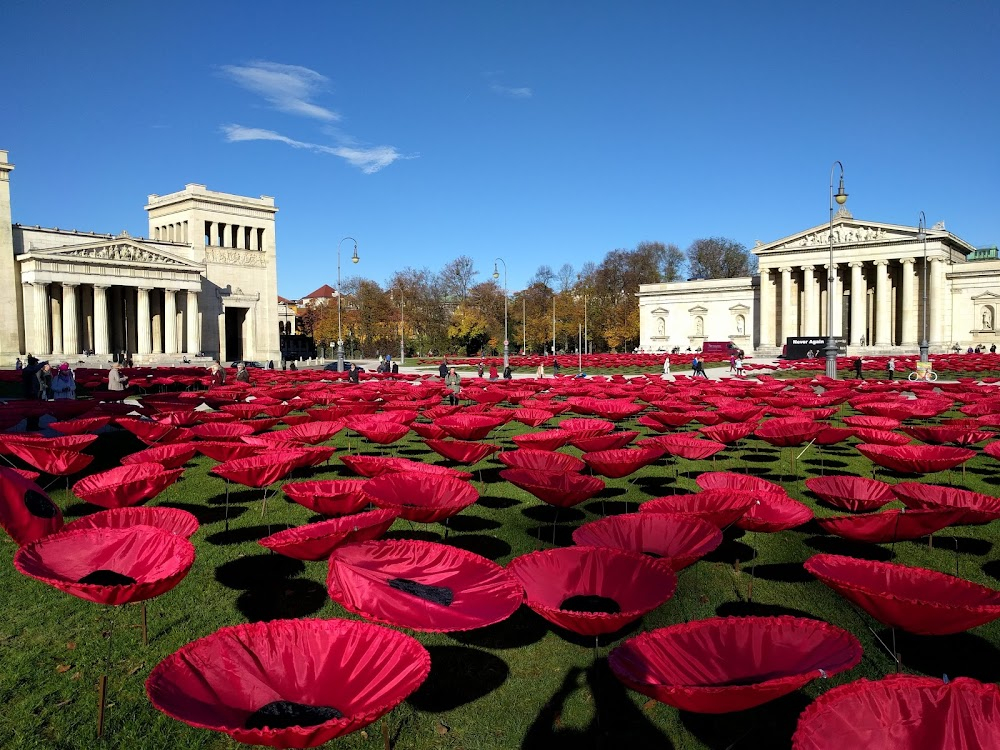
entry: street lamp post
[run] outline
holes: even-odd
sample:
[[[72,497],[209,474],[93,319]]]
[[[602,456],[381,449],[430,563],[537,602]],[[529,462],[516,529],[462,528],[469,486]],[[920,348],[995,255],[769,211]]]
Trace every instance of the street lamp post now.
[[[588,297],[585,293],[584,298],[585,306],[584,329],[584,335],[583,342],[585,353],[589,354],[589,346],[588,323]]]
[[[923,210],[919,211],[918,232],[918,239],[922,239],[924,259],[923,268],[922,309],[922,338],[919,348],[921,362],[929,362],[928,321],[927,317],[928,303],[928,268],[926,218]]]
[[[522,355],[526,355],[526,296],[522,290]]]
[[[403,291],[400,287],[400,349],[399,364],[401,367],[404,363],[405,357],[404,330],[405,332],[404,323],[404,314],[403,310],[404,304]]]
[[[552,354],[554,358],[556,355],[556,296],[554,291],[553,294],[553,307],[552,330]]]
[[[343,372],[344,368],[344,350],[342,333],[341,310],[341,298],[342,294],[341,277],[341,246],[343,241],[350,240],[354,243],[353,253],[351,261],[356,265],[359,261],[357,242],[353,237],[344,237],[338,242],[337,255],[337,301],[338,323],[337,357],[338,367],[338,372]]]
[[[844,189],[844,169],[842,163],[838,160],[832,164],[830,178],[830,193],[829,214],[830,218],[829,231],[829,267],[827,294],[827,344],[825,352],[826,362],[826,376],[831,379],[837,379],[837,360],[838,348],[834,338],[833,323],[835,269],[833,261],[833,234],[834,202],[841,206],[845,204],[848,196]],[[834,173],[838,166],[840,171],[838,191],[835,196],[833,191]]]
[[[623,353],[627,353],[627,303],[626,290],[622,288],[623,308],[623,330],[622,332],[623,336],[622,343]]]
[[[504,332],[503,353],[504,359],[503,363],[505,372],[509,365],[509,349],[508,326],[508,303],[507,280],[507,268],[505,262],[502,258],[496,258],[494,267],[493,278],[499,280],[499,272],[496,264],[498,262],[504,265]]]

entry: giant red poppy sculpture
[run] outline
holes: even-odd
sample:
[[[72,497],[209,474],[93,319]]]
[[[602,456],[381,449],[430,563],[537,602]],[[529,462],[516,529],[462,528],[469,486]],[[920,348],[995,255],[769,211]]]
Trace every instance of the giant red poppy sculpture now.
[[[365,480],[322,480],[284,483],[282,491],[295,502],[317,513],[328,516],[339,516],[353,514],[365,507],[369,501],[364,492]]]
[[[614,649],[609,656],[609,664],[616,677],[633,690],[667,704],[687,711],[716,714],[749,709],[793,692],[814,679],[828,677],[856,666],[862,658],[862,647],[856,638],[846,631],[824,622],[808,618],[782,616],[778,617],[718,617],[671,626],[640,634]]]
[[[805,569],[835,591],[860,607],[881,623],[921,635],[942,635],[958,633],[1000,618],[1000,592],[953,576],[927,569],[820,553],[804,563]]]
[[[370,500],[378,507],[395,511],[404,519],[420,523],[432,523],[445,520],[477,501],[479,492],[468,482],[451,477],[414,473],[391,473],[374,478],[364,483],[364,491]]]
[[[507,568],[524,586],[527,606],[551,623],[580,635],[595,636],[614,632],[659,606],[671,598],[676,588],[676,576],[669,568],[640,553],[605,547],[576,546],[538,551],[512,559]]]
[[[726,527],[743,517],[758,500],[759,491],[719,489],[686,494],[681,494],[661,497],[642,503],[639,509],[641,513],[673,513],[702,519],[720,528]]]
[[[487,626],[507,619],[520,605],[524,596],[523,588],[508,571],[490,560],[462,549],[439,543],[410,540],[381,540],[347,545],[335,549],[330,556],[327,586],[332,599],[350,611],[374,621],[429,632],[445,632],[467,630]]]
[[[810,477],[803,482],[807,488],[825,502],[839,509],[851,511],[871,511],[879,509],[893,499],[892,489],[887,483],[865,477],[833,475],[820,477]]]
[[[509,468],[526,469],[553,472],[580,472],[586,465],[580,458],[553,451],[522,448],[518,450],[498,453],[496,457],[502,463]]]
[[[145,685],[151,703],[160,711],[194,727],[223,732],[239,742],[281,748],[311,748],[366,726],[390,711],[420,686],[430,672],[430,656],[421,644],[408,634],[363,622],[340,620],[280,620],[225,627],[206,637],[187,644],[155,667]]]
[[[28,544],[60,530],[63,526],[63,519],[60,509],[34,481],[24,476],[14,469],[0,467],[0,525],[18,545]]]
[[[664,453],[664,449],[651,447],[641,447],[639,448],[626,448],[593,452],[584,454],[581,459],[590,467],[593,472],[612,479],[621,478],[628,476],[642,468],[657,461]],[[715,448],[715,444],[705,442]]]
[[[173,443],[149,448],[122,457],[121,462],[125,465],[129,465],[141,463],[158,463],[166,469],[174,469],[179,468],[193,458],[197,452],[196,443]]]
[[[648,512],[612,516],[585,524],[574,531],[572,537],[575,544],[582,546],[608,547],[638,552],[657,559],[675,571],[681,570],[717,548],[723,540],[723,534],[717,526],[699,518],[677,514]]]
[[[528,492],[541,501],[558,508],[567,508],[578,504],[596,495],[605,488],[605,482],[598,477],[584,475],[571,472],[546,471],[535,469],[516,469],[512,468],[500,471],[501,478]]]
[[[357,474],[366,477],[375,477],[391,473],[418,473],[438,475],[461,479],[471,479],[472,474],[436,464],[428,464],[399,457],[377,456],[355,454],[342,456],[340,461]]]
[[[880,750],[994,750],[1000,728],[1000,688],[962,676],[951,681],[931,677],[895,674],[878,681],[859,680],[831,689],[812,702],[800,716],[792,741],[792,750],[840,750],[844,748],[876,748]]]
[[[936,508],[911,510],[907,509],[893,509],[872,513],[848,516],[837,516],[817,519],[820,526],[829,533],[851,540],[873,543],[889,543],[920,538],[936,532],[958,522],[965,513],[961,509]]]
[[[199,522],[193,514],[177,508],[154,506],[139,506],[115,508],[94,513],[80,518],[63,526],[64,531],[92,528],[120,528],[125,529],[141,525],[148,526],[189,538],[199,529]]]
[[[87,476],[72,485],[72,492],[83,501],[106,508],[117,508],[135,505],[155,497],[181,477],[183,469],[166,470],[160,463],[140,463],[116,467],[112,469]]]
[[[306,560],[320,560],[328,558],[331,552],[341,545],[356,542],[368,541],[380,538],[389,528],[398,516],[396,511],[378,509],[354,515],[346,516],[285,530],[259,540],[260,545],[272,551],[295,559]]]
[[[967,448],[927,445],[885,446],[880,445],[858,444],[855,448],[875,464],[900,473],[920,474],[936,472],[954,468],[976,456],[976,451]]]
[[[436,439],[426,439],[425,443],[427,447],[445,458],[458,463],[469,465],[474,465],[486,457],[500,450],[500,446],[492,444],[473,441]]]
[[[952,522],[958,525],[973,525],[989,523],[1000,518],[1000,498],[953,487],[912,482],[901,482],[890,486],[892,493],[909,508],[916,509],[926,508],[959,509],[963,511],[959,519]]]
[[[750,475],[731,472],[705,472],[696,477],[695,482],[703,490],[718,489],[759,490],[769,492],[784,493],[785,489],[779,484]]]

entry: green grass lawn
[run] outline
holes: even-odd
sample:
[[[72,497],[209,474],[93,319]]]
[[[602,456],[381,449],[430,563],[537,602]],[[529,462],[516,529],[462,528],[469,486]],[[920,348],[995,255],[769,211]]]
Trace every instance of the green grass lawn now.
[[[892,638],[883,627],[806,574],[800,563],[817,552],[834,552],[955,572],[972,581],[997,587],[1000,571],[995,552],[999,524],[946,530],[933,538],[888,545],[864,545],[837,540],[813,523],[772,536],[727,529],[722,546],[681,573],[676,596],[622,633],[600,640],[596,656],[593,641],[558,631],[525,607],[503,623],[476,631],[451,634],[413,634],[431,651],[432,673],[421,689],[386,718],[394,748],[498,748],[787,748],[799,714],[812,698],[834,686],[863,677],[879,678],[894,670],[894,662],[876,640]],[[78,749],[83,748],[235,748],[226,735],[194,729],[151,708],[143,684],[152,666],[182,645],[228,624],[285,617],[355,618],[330,600],[325,589],[326,563],[296,561],[268,553],[255,542],[270,532],[320,519],[279,494],[261,518],[261,492],[240,489],[230,494],[230,531],[224,531],[224,480],[207,474],[214,462],[201,456],[190,463],[182,479],[151,503],[189,509],[203,524],[192,540],[199,554],[189,575],[173,590],[149,603],[149,646],[142,646],[138,605],[111,609],[83,602],[17,573],[10,562],[17,547],[4,536],[0,577],[0,748]],[[686,714],[627,690],[608,671],[606,657],[612,647],[640,631],[717,615],[766,615],[785,613],[817,617],[852,631],[866,651],[857,668],[752,711],[716,716]],[[558,515],[554,544],[569,545],[572,529],[604,515],[632,511],[646,499],[698,489],[692,479],[703,470],[735,470],[778,481],[821,516],[838,513],[817,503],[804,487],[803,479],[825,473],[872,474],[871,463],[850,446],[808,450],[790,475],[789,454],[753,438],[704,462],[662,460],[627,479],[609,480],[601,496]],[[450,521],[446,542],[505,564],[517,555],[552,546],[554,510],[498,477],[502,464],[490,457],[475,468],[480,501]],[[906,672],[1000,681],[1000,622],[947,638],[895,634]],[[925,476],[922,480],[996,495],[996,461],[982,453],[960,470]],[[104,433],[90,451],[98,457],[91,471],[116,466],[120,456],[144,448],[130,433]],[[105,739],[95,740],[96,684],[111,643],[109,705]],[[352,477],[336,456],[349,448],[343,432],[331,442],[341,449],[328,466],[296,473],[292,480]],[[443,541],[445,527],[396,521],[388,536]],[[377,724],[329,745],[344,748],[383,748],[382,727]],[[392,452],[408,458],[445,464],[411,432]],[[70,520],[93,510],[68,493],[64,483],[51,494]],[[511,449],[511,435],[529,430],[514,421],[494,432],[490,440]],[[891,482],[905,479],[880,470],[878,478]],[[378,453],[353,438],[351,449]],[[753,602],[747,599],[753,569]],[[844,404],[839,416],[854,413]],[[622,427],[636,429],[634,418]]]

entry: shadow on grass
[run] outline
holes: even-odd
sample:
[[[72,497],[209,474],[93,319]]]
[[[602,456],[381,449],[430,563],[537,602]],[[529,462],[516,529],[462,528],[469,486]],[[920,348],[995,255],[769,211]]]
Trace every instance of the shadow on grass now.
[[[482,556],[495,561],[511,554],[512,550],[511,546],[503,540],[485,535],[471,534],[451,536],[447,539],[447,544]]]
[[[550,524],[554,522],[571,523],[582,521],[586,516],[581,510],[574,508],[558,508],[545,504],[541,504],[526,508],[521,511],[522,515],[529,519],[537,522]]]
[[[505,661],[494,655],[481,650],[465,646],[443,645],[433,645],[426,647],[431,656],[431,670],[428,677],[418,690],[409,697],[408,702],[418,710],[436,713],[452,710],[481,698],[499,688],[509,677],[509,668]]]
[[[944,636],[922,636],[896,629],[896,649],[901,655],[901,660],[905,670],[915,670],[939,679],[946,674],[951,678],[965,676],[989,683],[1000,681],[1000,650],[986,639],[968,632]],[[879,637],[886,643],[893,643],[891,630],[885,629],[878,632]]]
[[[448,524],[451,530],[455,532],[475,532],[493,530],[501,527],[502,524],[493,520],[471,515],[457,515],[450,518]]]
[[[759,564],[753,567],[753,575],[757,578],[774,582],[795,583],[813,582],[815,578],[805,570],[801,562],[792,563],[777,563]],[[750,574],[751,564],[747,563],[744,567],[744,572]]]
[[[499,510],[504,510],[519,505],[522,501],[507,497],[484,495],[477,500],[477,504],[490,509]]]
[[[306,579],[268,581],[246,591],[237,599],[236,606],[247,619],[252,622],[279,619],[291,619],[305,617],[315,614],[324,606],[328,599],[327,589],[317,582]]]
[[[218,546],[225,546],[260,540],[267,536],[291,528],[286,524],[274,524],[270,525],[258,525],[239,528],[232,528],[228,531],[221,531],[207,536],[205,541]],[[230,512],[230,518],[234,517]]]
[[[991,577],[1000,582],[1000,560],[992,560],[982,565],[982,571]]]
[[[718,617],[765,617],[788,616],[801,617],[813,619],[819,619],[814,615],[805,611],[780,605],[751,601],[729,601],[721,604],[715,609]]]
[[[192,513],[198,520],[200,525],[210,524],[224,521],[226,517],[226,507],[208,508],[202,505],[197,505],[188,503],[168,502],[157,504],[161,507],[168,507],[183,510]],[[232,520],[239,517],[248,511],[244,505],[229,505],[229,519]]]
[[[464,644],[489,649],[506,649],[526,647],[541,640],[548,631],[547,623],[526,606],[523,605],[516,610],[512,616],[501,622],[487,627],[466,631],[448,633],[452,639]]]
[[[584,510],[599,516],[605,517],[638,511],[638,503],[634,502],[620,501],[610,501],[600,499],[593,500],[582,506]]]
[[[894,553],[888,549],[874,544],[868,544],[831,536],[814,536],[804,540],[806,545],[822,553],[827,553],[877,561],[891,561],[894,557]]]
[[[733,564],[738,560],[744,562],[752,560],[754,556],[754,548],[739,540],[745,533],[742,529],[733,526],[726,529],[723,534],[723,541],[716,549],[706,555],[703,559],[710,562]]]
[[[654,748],[658,750],[671,750],[673,746],[668,737],[655,726],[635,704],[625,687],[614,677],[605,659],[600,659],[587,668],[573,667],[567,673],[561,686],[547,701],[529,728],[521,746],[521,750],[586,750],[619,747]],[[577,690],[589,690],[593,702],[595,716],[584,729],[563,727],[561,720],[566,702]],[[581,677],[585,677],[585,685],[580,684]]]
[[[681,723],[709,748],[731,748],[738,750],[745,748],[771,748],[788,747],[799,717],[810,701],[803,693],[796,692],[760,706],[743,711],[727,713],[723,722],[718,715],[680,712]]]
[[[267,584],[272,584],[304,573],[305,565],[301,561],[269,553],[264,553],[244,557],[224,563],[216,568],[215,577],[218,582],[228,588],[240,590],[253,588]]]
[[[551,546],[565,547],[573,545],[572,534],[577,527],[574,525],[550,524],[526,527],[524,532],[533,540],[544,548]]]

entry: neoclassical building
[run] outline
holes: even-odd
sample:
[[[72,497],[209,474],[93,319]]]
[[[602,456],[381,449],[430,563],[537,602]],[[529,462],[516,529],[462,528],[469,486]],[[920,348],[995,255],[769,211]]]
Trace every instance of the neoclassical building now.
[[[924,320],[931,352],[943,352],[954,347],[999,344],[1000,264],[995,247],[979,250],[945,229],[943,222],[921,233],[920,228],[856,220],[842,207],[832,222],[832,275],[831,271],[831,224],[824,224],[754,248],[759,267],[759,276],[717,280],[704,280],[639,286],[640,344],[646,350],[696,349],[705,341],[733,340],[743,349],[763,355],[777,355],[788,338],[827,336],[828,300],[833,297],[831,326],[835,337],[846,339],[851,350],[890,353],[915,352],[924,335]]]
[[[9,176],[14,167],[5,151],[0,151],[0,363],[7,364],[29,352],[41,358],[78,360],[84,352],[93,351],[98,362],[105,362],[113,352],[129,352],[136,364],[168,363],[204,355],[221,359],[279,359],[274,199],[266,196],[251,198],[207,190],[204,185],[190,184],[181,191],[162,196],[150,195],[146,205],[150,239],[130,237],[125,231],[116,235],[12,224]]]

